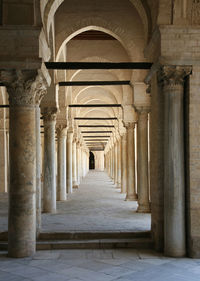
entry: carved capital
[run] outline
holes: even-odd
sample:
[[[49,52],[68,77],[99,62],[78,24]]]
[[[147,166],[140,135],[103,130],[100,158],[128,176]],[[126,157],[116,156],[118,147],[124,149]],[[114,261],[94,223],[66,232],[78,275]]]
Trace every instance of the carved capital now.
[[[1,79],[0,79],[4,84],[6,86],[9,97],[9,102],[11,106],[35,106],[35,105],[41,98],[46,93],[47,85],[41,73],[35,70],[8,70],[4,71],[1,71]]]
[[[36,105],[40,105],[41,101],[43,98],[47,93],[48,84],[47,84],[46,80],[41,72],[39,72],[38,76],[37,76],[35,81],[36,85],[36,92],[35,101]]]
[[[46,107],[48,108],[43,108],[42,111],[42,113],[44,121],[56,121],[57,108],[53,107],[54,108]]]
[[[127,130],[134,129],[135,127],[135,122],[127,122],[126,121],[125,126]]]
[[[160,70],[158,76],[158,80],[161,85],[167,86],[171,86],[171,87],[179,85],[183,85],[184,81],[184,78],[191,73],[192,69],[192,67],[186,66],[162,66]]]
[[[138,114],[139,115],[143,114],[146,115],[151,111],[151,107],[149,106],[138,106],[137,105],[136,110]]]
[[[11,106],[34,106],[35,104],[35,97],[36,93],[35,88],[36,87],[35,82],[37,75],[37,71],[27,70],[24,71],[20,70],[9,70],[7,71],[1,71],[1,82],[2,80],[5,86],[6,86],[9,97],[9,102]]]
[[[67,133],[67,129],[65,125],[60,125],[56,126],[56,133],[58,137],[58,138],[65,137],[66,137]]]

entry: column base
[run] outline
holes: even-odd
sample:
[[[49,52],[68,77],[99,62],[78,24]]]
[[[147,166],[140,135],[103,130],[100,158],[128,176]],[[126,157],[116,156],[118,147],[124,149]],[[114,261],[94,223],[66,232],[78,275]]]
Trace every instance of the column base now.
[[[121,189],[121,184],[119,183],[117,183],[116,186],[117,189]]]
[[[132,194],[134,195],[127,195],[125,199],[125,201],[137,201],[138,199],[138,198],[137,194]]]
[[[149,205],[139,205],[136,212],[139,213],[151,213],[151,209]]]

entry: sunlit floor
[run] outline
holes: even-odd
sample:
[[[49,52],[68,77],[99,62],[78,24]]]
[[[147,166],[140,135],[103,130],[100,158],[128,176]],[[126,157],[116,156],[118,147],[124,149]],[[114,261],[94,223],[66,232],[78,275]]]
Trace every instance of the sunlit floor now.
[[[151,222],[150,214],[140,214],[136,213],[137,203],[124,201],[125,197],[125,194],[121,194],[119,188],[118,190],[105,172],[90,171],[86,177],[83,180],[78,190],[74,190],[74,193],[68,196],[68,200],[65,202],[58,202],[57,207],[57,214],[50,215],[46,214],[42,214],[42,231],[48,232],[59,231],[137,231],[150,230],[150,220]]]
[[[118,190],[105,172],[90,171],[86,177],[83,180],[79,188],[70,195],[68,196],[68,200],[64,202],[57,202],[57,214],[42,214],[42,232],[56,232],[79,231],[139,231],[150,230],[151,218],[150,214],[140,214],[136,213],[137,203],[124,201],[125,197],[125,194],[121,194],[119,188]],[[7,218],[8,214],[7,207],[7,194],[0,194],[0,232],[7,231]]]

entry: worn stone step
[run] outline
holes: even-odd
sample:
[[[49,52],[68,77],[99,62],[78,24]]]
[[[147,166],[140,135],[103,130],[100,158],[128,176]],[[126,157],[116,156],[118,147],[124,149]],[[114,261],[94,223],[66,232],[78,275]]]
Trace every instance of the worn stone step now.
[[[74,231],[76,232],[58,232],[50,233],[46,232],[40,233],[39,237],[37,238],[40,240],[82,240],[87,239],[85,240],[99,239],[124,239],[143,238],[151,238],[151,232],[149,231],[129,232],[119,232],[121,231],[113,232],[80,232]]]
[[[134,239],[106,239],[94,240],[96,239],[90,240],[61,240],[38,241],[36,246],[37,250],[50,250],[69,249],[107,249],[124,248],[145,249],[152,249],[153,247],[153,242],[151,239],[147,238],[136,238]],[[0,245],[0,250],[7,250],[7,242],[1,240]]]

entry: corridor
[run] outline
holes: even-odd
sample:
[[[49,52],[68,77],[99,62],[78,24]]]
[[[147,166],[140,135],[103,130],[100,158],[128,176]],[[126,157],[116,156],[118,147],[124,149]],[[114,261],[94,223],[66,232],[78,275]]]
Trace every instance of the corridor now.
[[[84,231],[139,231],[150,230],[150,214],[140,214],[136,213],[137,203],[132,201],[131,202],[125,201],[125,194],[121,194],[119,188],[118,190],[105,172],[90,171],[81,183],[79,189],[75,189],[73,193],[68,196],[68,200],[63,202],[57,202],[57,214],[42,214],[42,232]]]

